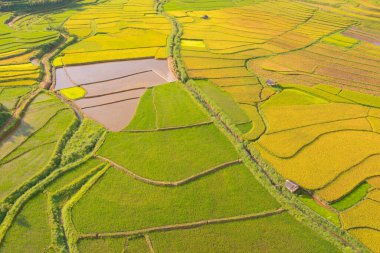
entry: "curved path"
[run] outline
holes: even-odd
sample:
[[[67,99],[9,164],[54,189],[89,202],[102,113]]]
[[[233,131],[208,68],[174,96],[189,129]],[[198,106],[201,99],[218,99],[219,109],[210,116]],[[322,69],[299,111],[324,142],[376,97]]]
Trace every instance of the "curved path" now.
[[[97,155],[95,157],[106,162],[110,164],[114,167],[124,172],[135,179],[145,183],[157,186],[167,186],[171,187],[180,186],[193,181],[201,177],[205,176],[232,165],[239,164],[243,161],[240,160],[236,160],[221,164],[215,167],[201,172],[184,179],[177,181],[172,182],[164,181],[160,181],[154,180],[140,176],[133,172],[118,164],[107,158]]]
[[[230,222],[241,221],[260,218],[267,217],[275,215],[280,214],[287,210],[280,208],[279,209],[265,212],[249,214],[230,217],[224,218],[219,218],[194,222],[185,223],[170,225],[160,226],[137,230],[122,232],[97,233],[92,233],[79,235],[79,239],[97,238],[116,237],[122,237],[136,235],[144,234],[154,232],[158,232],[169,231],[173,230],[194,228],[206,225],[213,224],[220,224]]]

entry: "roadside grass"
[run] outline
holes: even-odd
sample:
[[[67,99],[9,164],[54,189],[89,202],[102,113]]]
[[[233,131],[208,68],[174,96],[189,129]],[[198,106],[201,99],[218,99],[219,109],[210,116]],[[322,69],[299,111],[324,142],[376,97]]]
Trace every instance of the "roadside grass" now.
[[[189,222],[247,214],[277,209],[279,205],[252,176],[246,167],[242,165],[234,165],[179,187],[160,187],[140,182],[118,170],[113,168],[107,171],[105,175],[79,200],[72,210],[72,219],[77,230],[81,233],[93,233],[123,231],[128,231],[158,226]]]
[[[303,203],[315,212],[320,215],[334,224],[338,227],[341,227],[341,224],[339,219],[339,215],[331,210],[327,209],[327,208],[322,206],[315,202],[313,198],[312,199],[309,195],[303,194],[302,194],[297,197],[303,202]]]
[[[73,88],[68,88],[60,90],[60,93],[64,95],[65,97],[69,99],[74,100],[84,97],[86,94],[86,90],[81,87],[71,87]]]
[[[210,169],[223,163],[239,159],[236,150],[226,137],[212,124],[202,126],[173,130],[136,133],[125,132],[113,133],[108,133],[105,142],[98,152],[98,154],[107,158],[143,177],[156,180],[171,181],[175,181],[183,179],[205,170]]]
[[[353,206],[366,197],[368,191],[371,187],[372,186],[367,183],[366,182],[361,184],[355,188],[345,196],[332,204],[330,205],[334,208],[340,211],[343,211]]]
[[[339,252],[333,245],[323,239],[317,234],[297,221],[287,213],[251,220],[219,224],[207,225],[202,227],[193,229],[177,230],[166,232],[152,233],[150,236],[156,252],[240,252],[335,252]]]

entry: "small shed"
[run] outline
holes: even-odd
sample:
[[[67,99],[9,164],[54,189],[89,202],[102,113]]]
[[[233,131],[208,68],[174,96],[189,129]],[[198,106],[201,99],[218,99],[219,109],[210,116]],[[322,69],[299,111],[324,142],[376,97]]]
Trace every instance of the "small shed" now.
[[[275,81],[271,79],[267,79],[269,80],[266,80],[266,84],[269,86],[276,86],[277,85]]]
[[[286,180],[285,185],[286,188],[292,193],[294,193],[300,188],[299,185],[298,185],[292,181],[290,180]]]
[[[202,19],[206,19],[205,20],[209,19],[209,16],[208,15],[204,15],[203,14]]]

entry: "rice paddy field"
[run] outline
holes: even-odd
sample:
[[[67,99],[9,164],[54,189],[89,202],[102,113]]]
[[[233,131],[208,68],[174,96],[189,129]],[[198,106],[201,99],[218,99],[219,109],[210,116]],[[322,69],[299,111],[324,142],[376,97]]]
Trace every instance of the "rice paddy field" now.
[[[0,252],[293,252],[380,252],[380,4],[374,0],[305,0],[297,1],[279,0],[89,0],[67,1],[22,1],[0,3]],[[293,184],[299,188],[294,191],[288,184]]]

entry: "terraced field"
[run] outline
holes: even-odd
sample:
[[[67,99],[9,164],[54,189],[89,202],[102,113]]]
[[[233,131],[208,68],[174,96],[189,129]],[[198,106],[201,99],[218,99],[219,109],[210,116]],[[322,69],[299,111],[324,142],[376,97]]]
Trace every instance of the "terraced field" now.
[[[340,1],[188,0],[140,0],[20,1],[0,3],[0,252],[370,252],[380,252],[380,97],[380,8],[378,2],[370,0]],[[288,190],[286,179],[301,187],[295,193]]]

